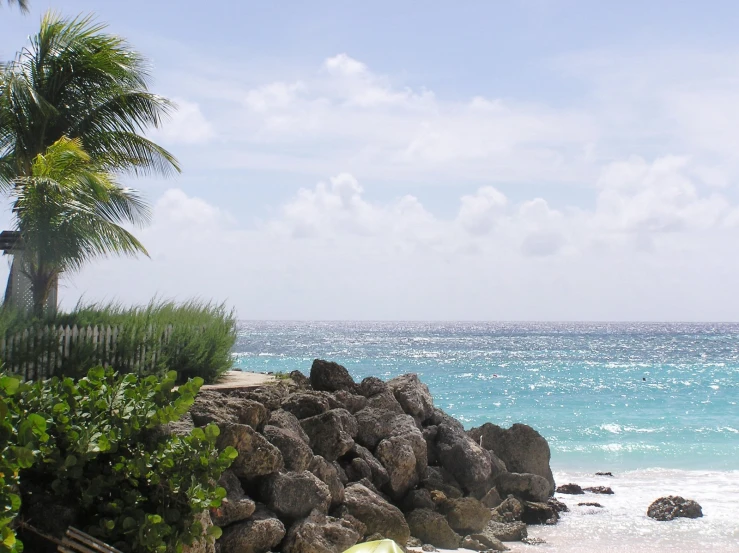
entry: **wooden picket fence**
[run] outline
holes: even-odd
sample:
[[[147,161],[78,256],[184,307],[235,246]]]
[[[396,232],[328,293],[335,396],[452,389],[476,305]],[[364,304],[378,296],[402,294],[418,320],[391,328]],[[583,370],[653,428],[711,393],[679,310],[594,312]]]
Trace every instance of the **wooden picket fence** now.
[[[127,329],[121,326],[92,326],[80,327],[76,326],[48,326],[31,328],[5,336],[0,339],[0,358],[6,371],[20,375],[26,380],[37,380],[63,374],[65,363],[78,356],[83,355],[86,361],[94,365],[110,366],[125,372],[146,373],[154,371],[163,348],[170,340],[174,328],[171,324],[163,328]],[[130,336],[136,336],[136,340],[131,340]]]

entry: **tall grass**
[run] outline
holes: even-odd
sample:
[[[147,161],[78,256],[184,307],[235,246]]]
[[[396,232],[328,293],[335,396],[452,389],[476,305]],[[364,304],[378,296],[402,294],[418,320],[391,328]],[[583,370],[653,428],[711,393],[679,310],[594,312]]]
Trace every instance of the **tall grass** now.
[[[0,332],[5,331],[6,335],[32,328],[75,326],[80,327],[117,328],[116,346],[111,352],[80,343],[73,347],[68,357],[64,358],[55,373],[73,376],[83,375],[93,366],[104,363],[121,372],[137,372],[143,374],[162,374],[170,370],[177,371],[179,380],[183,381],[190,377],[201,376],[207,382],[213,382],[232,366],[231,350],[236,340],[236,322],[234,313],[221,304],[193,300],[182,303],[155,300],[144,306],[127,307],[119,303],[105,303],[78,304],[74,310],[41,320],[25,321],[9,312],[0,316]],[[44,360],[59,347],[51,336],[47,341],[37,340],[29,350],[23,352],[25,360],[43,366]]]

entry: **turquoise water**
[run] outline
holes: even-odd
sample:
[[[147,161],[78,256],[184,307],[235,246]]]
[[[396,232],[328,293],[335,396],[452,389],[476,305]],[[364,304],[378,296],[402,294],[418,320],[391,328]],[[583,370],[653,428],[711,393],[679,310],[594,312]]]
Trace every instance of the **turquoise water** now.
[[[552,464],[555,469],[624,470],[652,467],[697,470],[734,470],[739,468],[739,324],[442,323],[310,322],[242,322],[235,351],[236,365],[240,369],[259,372],[300,370],[307,374],[315,357],[333,360],[345,365],[357,380],[372,375],[385,379],[407,372],[417,372],[434,395],[436,405],[459,418],[468,428],[489,421],[505,426],[522,421],[542,432],[552,448]]]

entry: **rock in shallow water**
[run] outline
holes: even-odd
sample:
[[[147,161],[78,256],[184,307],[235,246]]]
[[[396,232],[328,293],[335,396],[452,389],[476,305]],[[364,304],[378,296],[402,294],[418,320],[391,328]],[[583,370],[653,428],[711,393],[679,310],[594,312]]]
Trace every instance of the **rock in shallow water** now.
[[[579,495],[585,493],[582,488],[578,485],[573,483],[569,483],[557,487],[556,490],[557,493],[572,495]]]
[[[590,487],[583,488],[583,491],[597,494],[610,495],[614,494],[613,490],[609,487],[603,486],[596,486]]]
[[[689,500],[679,496],[667,496],[655,500],[649,507],[647,513],[648,516],[659,521],[668,521],[678,517],[693,518],[698,518],[703,516],[701,506],[693,500]]]
[[[486,526],[481,535],[491,537],[504,542],[520,541],[527,537],[527,528],[525,523],[521,522],[507,522],[509,523],[491,521]]]

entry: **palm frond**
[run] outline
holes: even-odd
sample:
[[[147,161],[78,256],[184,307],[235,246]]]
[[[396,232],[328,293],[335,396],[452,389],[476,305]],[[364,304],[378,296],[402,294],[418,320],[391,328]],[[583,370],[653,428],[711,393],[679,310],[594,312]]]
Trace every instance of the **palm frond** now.
[[[106,170],[129,171],[135,174],[155,173],[167,175],[180,170],[174,155],[143,137],[143,133],[150,127],[159,127],[175,107],[170,101],[148,91],[149,69],[146,60],[123,39],[107,32],[107,28],[89,16],[66,19],[53,12],[47,12],[43,18],[39,32],[31,38],[30,44],[0,71],[0,154],[15,164],[17,175],[30,174],[30,165],[35,158],[63,136],[82,138],[84,146],[95,161]]]
[[[28,13],[29,9],[29,5],[27,0],[7,0],[8,5],[11,6],[15,3],[23,13]]]
[[[16,229],[20,232],[29,273],[37,275],[43,272],[56,275],[77,270],[92,260],[111,255],[149,255],[140,241],[120,224],[127,223],[142,225],[149,221],[150,208],[135,190],[120,187],[109,173],[101,171],[82,147],[80,139],[62,138],[47,149],[46,154],[37,156],[32,165],[31,176],[15,178],[12,193]]]

